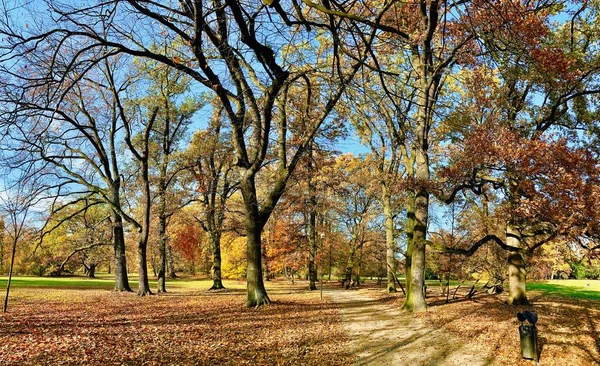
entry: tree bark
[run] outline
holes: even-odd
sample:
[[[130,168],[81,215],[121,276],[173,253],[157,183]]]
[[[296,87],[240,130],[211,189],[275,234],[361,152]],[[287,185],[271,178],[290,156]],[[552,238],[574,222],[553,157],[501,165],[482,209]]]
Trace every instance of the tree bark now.
[[[318,247],[317,245],[315,225],[316,225],[316,214],[313,207],[309,215],[309,277],[309,289],[312,291],[317,289],[316,285],[317,279],[317,268],[315,263],[317,252]],[[312,202],[312,196],[311,199]]]
[[[93,264],[90,264],[88,269],[87,270],[87,276],[90,278],[95,278],[95,272],[97,265],[95,263],[91,263]]]
[[[529,304],[526,294],[526,274],[525,261],[520,253],[514,252],[516,253],[510,253],[508,257],[509,291],[507,301],[508,305],[524,305]],[[506,228],[506,239],[507,245],[519,248],[521,239],[519,232],[512,225],[508,224]]]
[[[114,258],[114,266],[115,284],[114,291],[119,292],[123,291],[132,292],[132,290],[128,282],[128,278],[126,261],[125,246],[123,226],[123,221],[121,216],[113,210],[112,214],[113,230]]]
[[[143,211],[141,225],[139,228],[138,243],[138,276],[139,280],[138,291],[138,296],[143,296],[152,294],[149,284],[147,262],[147,247],[149,236],[151,198],[150,193],[148,161],[147,157],[141,162],[142,178],[142,203]]]
[[[427,75],[428,71],[426,67],[422,67],[421,70],[419,95],[418,99],[419,111],[416,128],[416,145],[413,150],[415,158],[415,176],[417,184],[415,195],[414,217],[413,248],[411,264],[411,287],[408,292],[412,295],[407,297],[403,308],[412,312],[418,312],[426,310],[426,304],[424,293],[425,256],[428,220],[429,196],[428,185],[430,177],[428,151],[428,128],[432,115],[430,88]]]
[[[254,174],[248,171],[243,176],[241,184],[241,189],[245,207],[245,217],[247,265],[247,301],[246,303],[247,307],[257,307],[270,304],[270,300],[265,289],[262,273],[262,264],[261,235],[263,226],[258,209],[259,204],[257,199]]]
[[[405,226],[405,228],[407,239],[405,262],[406,296],[405,302],[402,307],[403,310],[412,311],[412,280],[411,282],[412,274],[412,257],[414,250],[414,236],[415,214],[414,193],[409,193],[407,200],[407,216]]]
[[[386,184],[382,184],[382,191],[383,211],[385,219],[386,241],[387,286],[388,293],[397,292],[395,277],[396,263],[394,255],[395,244],[394,239],[394,226],[391,202],[391,196],[388,188]]]
[[[161,165],[159,181],[158,195],[159,203],[159,237],[160,241],[159,252],[158,279],[158,293],[167,292],[166,287],[166,268],[167,254],[166,250],[167,244],[167,235],[166,230],[167,226],[166,203],[166,187],[165,189],[166,172]]]
[[[318,247],[316,229],[316,207],[317,203],[316,192],[316,188],[312,178],[313,178],[313,151],[312,144],[310,144],[308,154],[308,182],[309,204],[309,225],[308,229],[309,239],[309,261],[308,265],[309,275],[309,289],[312,291],[317,290],[316,284],[317,278],[317,269],[315,261]]]
[[[9,296],[10,289],[12,278],[14,265],[14,261],[16,250],[17,243],[18,239],[16,236],[13,241],[12,251],[11,256],[11,260],[10,264],[5,297],[3,308],[3,313],[6,313],[7,311]]]
[[[350,286],[352,280],[352,276],[355,259],[355,254],[356,248],[352,247],[348,258],[345,272],[345,276],[346,288],[347,290]]]
[[[210,236],[213,248],[213,284],[210,290],[216,290],[225,288],[222,283],[221,264],[221,256],[220,243],[221,237],[220,233],[215,233]]]

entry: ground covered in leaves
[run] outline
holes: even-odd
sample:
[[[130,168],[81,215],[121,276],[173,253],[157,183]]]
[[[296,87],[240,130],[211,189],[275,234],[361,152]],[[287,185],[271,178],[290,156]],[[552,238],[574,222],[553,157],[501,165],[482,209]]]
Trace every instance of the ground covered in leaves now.
[[[488,365],[533,365],[532,361],[522,359],[520,355],[520,342],[518,330],[519,323],[516,317],[517,311],[532,310],[538,313],[539,319],[537,324],[541,351],[540,358],[540,365],[600,365],[600,302],[572,296],[586,295],[587,291],[576,291],[570,287],[568,291],[555,292],[529,291],[530,306],[513,307],[506,304],[504,295],[491,295],[484,293],[478,293],[471,299],[466,298],[467,290],[459,289],[455,300],[451,291],[449,304],[438,288],[430,288],[427,299],[429,306],[427,312],[416,315],[433,327],[443,329],[478,351]],[[400,306],[404,299],[402,293],[388,295],[383,291],[367,291],[380,302],[395,302]]]
[[[251,310],[244,306],[245,296],[244,283],[229,281],[225,283],[229,290],[214,292],[205,291],[211,286],[209,281],[193,281],[177,288],[177,282],[169,293],[141,298],[131,293],[112,293],[104,289],[31,287],[16,288],[12,294],[8,313],[0,316],[0,365],[67,365],[72,364],[101,365],[163,365],[226,365],[263,364],[344,365],[353,363],[345,351],[346,338],[340,325],[341,318],[336,307],[329,302],[320,300],[318,293],[311,293],[300,287],[277,281],[267,285],[273,305]]]

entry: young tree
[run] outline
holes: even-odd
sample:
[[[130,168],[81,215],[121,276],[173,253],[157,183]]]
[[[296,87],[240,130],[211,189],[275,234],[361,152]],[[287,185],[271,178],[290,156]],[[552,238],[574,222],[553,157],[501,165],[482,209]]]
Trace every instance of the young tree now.
[[[22,240],[33,228],[29,227],[31,216],[34,212],[35,205],[40,203],[40,196],[43,192],[45,187],[37,182],[35,178],[31,176],[30,171],[24,171],[19,174],[15,171],[11,170],[8,176],[14,179],[4,179],[3,185],[4,189],[0,194],[0,214],[4,223],[3,230],[11,243],[10,261],[7,284],[3,308],[3,313],[7,312],[8,303],[17,246]]]

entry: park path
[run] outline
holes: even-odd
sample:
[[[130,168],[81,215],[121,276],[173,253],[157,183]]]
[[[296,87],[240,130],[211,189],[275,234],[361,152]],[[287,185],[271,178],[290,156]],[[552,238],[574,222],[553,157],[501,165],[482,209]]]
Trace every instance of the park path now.
[[[440,329],[435,329],[427,325],[423,320],[401,311],[396,303],[386,303],[368,296],[366,290],[332,290],[328,292],[329,298],[340,307],[344,327],[350,339],[350,350],[356,357],[356,365],[470,365],[491,365],[482,352],[463,344],[455,337]]]

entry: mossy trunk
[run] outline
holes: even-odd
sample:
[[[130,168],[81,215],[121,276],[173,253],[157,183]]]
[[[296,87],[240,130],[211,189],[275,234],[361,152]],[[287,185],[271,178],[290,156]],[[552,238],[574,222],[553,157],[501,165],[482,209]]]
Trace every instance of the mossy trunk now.
[[[509,288],[507,303],[511,305],[524,305],[529,304],[526,293],[526,271],[525,262],[521,254],[517,252],[511,252],[508,256],[508,266]],[[518,231],[514,227],[509,224],[506,228],[506,239],[507,245],[517,248],[520,248],[521,244],[521,237]]]
[[[247,270],[246,274],[247,278],[247,307],[257,307],[270,304],[270,300],[265,289],[262,271],[261,235],[263,226],[258,208],[259,204],[257,199],[254,174],[247,172],[243,176],[241,184],[242,195],[244,200],[245,212],[246,245],[247,263]]]
[[[415,160],[415,174],[416,184],[414,206],[414,218],[413,245],[411,259],[411,273],[409,294],[403,306],[404,309],[413,312],[418,312],[426,310],[426,304],[424,291],[425,261],[428,218],[429,198],[428,188],[430,176],[428,150],[428,129],[432,120],[434,93],[427,77],[429,72],[424,59],[415,59],[422,75],[419,81],[418,101],[419,109],[416,126],[416,140],[412,150]]]
[[[221,252],[220,245],[221,237],[220,233],[215,233],[210,236],[211,240],[213,249],[213,264],[212,268],[213,272],[213,284],[210,290],[217,290],[225,288],[222,282],[221,264],[222,264],[221,256]]]

